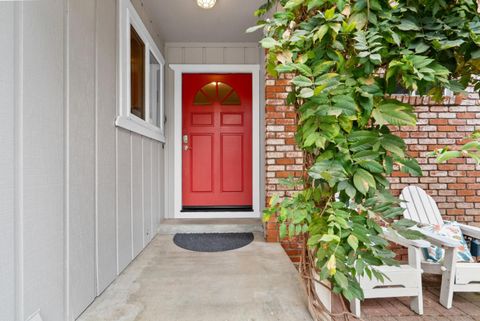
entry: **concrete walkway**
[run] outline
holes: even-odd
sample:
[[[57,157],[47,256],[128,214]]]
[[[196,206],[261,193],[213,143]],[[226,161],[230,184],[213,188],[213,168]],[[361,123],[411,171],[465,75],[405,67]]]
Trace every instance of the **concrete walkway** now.
[[[256,234],[254,242],[245,247],[232,251],[213,253],[201,253],[188,251],[177,247],[172,241],[172,236],[165,235],[157,236],[151,243],[137,258],[83,314],[78,320],[83,321],[269,321],[311,321],[297,272],[279,244],[275,243],[264,243],[262,235]]]

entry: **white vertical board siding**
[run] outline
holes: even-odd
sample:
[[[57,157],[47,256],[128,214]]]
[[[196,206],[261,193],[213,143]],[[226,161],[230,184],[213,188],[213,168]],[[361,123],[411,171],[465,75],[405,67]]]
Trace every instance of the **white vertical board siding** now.
[[[133,257],[137,256],[143,248],[144,243],[143,238],[144,233],[143,208],[144,207],[143,200],[144,197],[143,192],[143,154],[142,137],[137,134],[132,134],[132,147],[131,151],[132,167],[131,190],[132,192],[132,222],[133,244]]]
[[[129,264],[132,259],[132,250],[133,246],[132,239],[132,233],[131,188],[131,133],[125,130],[117,128],[116,130],[117,136],[117,143],[116,147],[117,151],[116,155],[117,159],[117,184],[116,188],[117,192],[117,212],[116,216],[117,222],[117,259],[118,265],[117,272],[119,273]]]
[[[116,0],[102,0],[96,2],[96,71],[97,77],[96,86],[96,218],[97,260],[96,264],[97,270],[97,294],[101,293],[115,278],[117,273],[116,224],[116,152],[114,120],[116,116],[116,39],[115,35],[117,28],[115,14],[111,14],[116,11]]]
[[[227,64],[244,64],[245,62],[245,48],[230,48],[226,47],[228,48],[224,48],[224,63]]]
[[[192,64],[200,64],[204,63],[204,56],[203,54],[204,48],[200,47],[186,47],[182,50],[184,50],[184,60],[189,62],[187,63]]]
[[[156,229],[160,223],[160,219],[161,209],[160,204],[164,205],[163,200],[163,193],[159,192],[164,189],[160,186],[163,182],[163,154],[160,158],[160,152],[163,148],[158,144],[152,143],[152,162],[151,164],[152,168],[152,172],[151,176],[152,180],[151,184],[152,186],[152,218],[151,235],[155,235]]]
[[[150,242],[152,235],[152,171],[151,167],[152,161],[152,141],[148,138],[143,138],[143,216],[144,226],[143,230],[144,236],[144,246]]]
[[[45,321],[65,321],[64,239],[64,190],[65,186],[64,171],[65,160],[64,155],[64,24],[65,1],[60,0],[46,0],[44,1],[30,1],[21,4],[23,15],[22,31],[19,37],[22,41],[23,49],[19,58],[23,64],[21,89],[23,100],[21,104],[19,118],[16,123],[18,136],[17,144],[21,146],[17,169],[20,173],[18,182],[21,204],[16,204],[22,207],[17,214],[21,217],[19,236],[22,242],[20,249],[24,251],[18,254],[22,263],[18,271],[22,280],[19,284],[19,319],[24,320],[39,309]]]
[[[245,48],[245,55],[244,60],[246,64],[257,64],[261,62],[262,67],[263,66],[264,58],[263,56],[264,54],[263,50],[256,48],[249,47]],[[265,92],[263,91],[265,90],[261,89],[261,92]],[[263,88],[265,88],[263,86],[259,88]],[[262,78],[260,81],[262,82]],[[263,75],[263,73],[260,74]],[[260,77],[263,78],[265,77]]]
[[[208,47],[204,49],[205,51],[204,56],[205,54],[205,63],[208,64],[214,64],[223,63],[224,59],[224,48],[218,47]]]
[[[69,284],[70,312],[73,317],[77,317],[93,300],[96,294],[95,283],[95,134],[95,77],[96,73],[95,68],[95,0],[86,0],[80,1],[70,0],[69,5],[68,39],[69,43],[69,107],[67,123],[68,139],[68,162],[67,166],[68,184],[68,205],[67,212],[69,224],[68,228],[69,242]]]
[[[14,172],[15,168],[14,163],[15,148],[14,141],[14,116],[15,112],[14,86],[15,58],[14,54],[15,42],[14,17],[14,4],[10,2],[0,2],[0,42],[5,50],[0,50],[0,119],[3,123],[0,127],[0,145],[3,151],[0,155],[0,300],[2,307],[0,310],[0,320],[14,320],[15,286],[14,267],[15,269],[14,242],[14,189],[15,185],[14,180]]]
[[[167,66],[171,64],[258,64],[263,65],[263,61],[261,58],[261,50],[257,43],[166,43],[165,47],[167,67],[165,73],[165,111],[168,120],[165,127],[167,142],[163,151],[165,164],[163,173],[165,184],[163,187],[164,193],[164,203],[161,204],[163,210],[162,217],[173,218],[174,206],[173,202],[174,198],[173,190],[168,186],[173,186],[174,176],[174,166],[182,166],[174,163],[173,157],[174,151],[174,144],[179,142],[173,142],[172,139],[174,132],[173,124],[174,92],[174,72]],[[261,78],[259,84],[260,92],[263,92],[263,80]],[[261,181],[260,191],[263,190],[264,183]],[[262,96],[260,102],[260,106],[264,106],[263,101]],[[263,153],[262,143],[261,148],[260,154]],[[263,133],[263,126],[259,131]],[[259,161],[263,164],[263,160]]]
[[[0,83],[0,142],[5,151],[0,158],[0,320],[25,320],[38,310],[45,321],[73,321],[93,300],[132,260],[137,253],[142,250],[158,226],[152,215],[160,205],[160,197],[164,189],[161,144],[115,127],[117,87],[117,19],[116,0],[45,0],[20,2],[0,2],[0,41],[8,50],[1,50]],[[144,229],[150,231],[149,238],[145,239]]]

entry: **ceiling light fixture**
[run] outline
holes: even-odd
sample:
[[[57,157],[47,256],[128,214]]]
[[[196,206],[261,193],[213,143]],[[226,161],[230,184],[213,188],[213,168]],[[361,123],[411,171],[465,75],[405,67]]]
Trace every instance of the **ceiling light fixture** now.
[[[211,8],[216,4],[216,0],[197,0],[197,5],[202,8],[205,9],[209,9]]]

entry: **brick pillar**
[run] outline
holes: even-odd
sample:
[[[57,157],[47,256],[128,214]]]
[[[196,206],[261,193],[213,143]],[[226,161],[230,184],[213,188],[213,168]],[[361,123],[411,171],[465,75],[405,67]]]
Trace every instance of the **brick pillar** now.
[[[282,75],[277,79],[267,77],[265,85],[265,96],[266,100],[265,109],[265,134],[266,202],[267,206],[270,198],[273,194],[277,194],[282,197],[290,195],[294,191],[279,184],[279,180],[283,178],[294,177],[301,177],[303,173],[303,153],[296,145],[294,136],[296,131],[296,114],[293,106],[287,106],[286,99],[288,94],[291,90],[289,83],[293,75]],[[301,246],[295,238],[294,240],[282,240],[281,243],[287,253],[294,262],[298,262],[301,254],[299,249]],[[268,242],[279,242],[277,220],[273,218],[265,224],[265,237]]]

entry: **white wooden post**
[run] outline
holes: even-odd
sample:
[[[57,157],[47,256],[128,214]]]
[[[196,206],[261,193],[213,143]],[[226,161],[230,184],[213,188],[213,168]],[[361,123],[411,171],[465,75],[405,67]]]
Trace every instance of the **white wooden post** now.
[[[440,295],[440,303],[449,310],[452,307],[453,297],[453,288],[455,280],[456,266],[456,253],[457,249],[453,247],[445,248],[444,264],[445,270],[442,274],[442,281]]]
[[[359,299],[352,299],[354,300],[350,301],[350,305],[351,313],[352,313],[358,318],[362,317],[361,316],[361,303]]]

